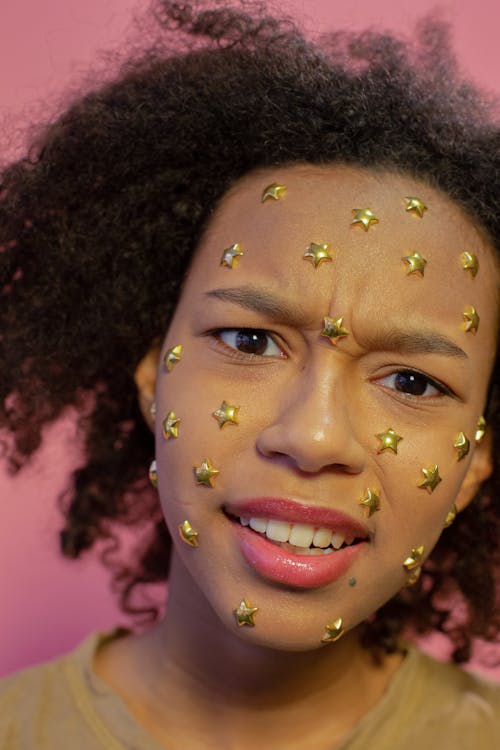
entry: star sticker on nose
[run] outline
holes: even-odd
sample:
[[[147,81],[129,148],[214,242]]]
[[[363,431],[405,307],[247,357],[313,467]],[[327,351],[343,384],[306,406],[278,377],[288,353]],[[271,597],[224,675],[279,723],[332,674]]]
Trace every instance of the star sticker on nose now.
[[[167,440],[171,438],[178,438],[178,426],[181,420],[177,418],[174,412],[170,411],[167,416],[164,420],[162,425],[162,429],[163,435]]]
[[[168,372],[171,372],[175,366],[180,360],[182,351],[182,345],[177,345],[168,349],[165,355],[164,359],[164,363],[166,368]]]
[[[352,211],[354,218],[351,223],[353,225],[360,224],[367,233],[372,223],[373,224],[379,223],[379,220],[370,208],[363,208],[361,209],[352,209]]]
[[[364,506],[368,511],[368,517],[371,517],[375,512],[380,510],[380,498],[379,491],[375,489],[371,488],[367,488],[364,493],[360,501],[360,505]]]
[[[380,433],[375,436],[380,440],[380,445],[377,453],[381,453],[386,450],[391,450],[397,455],[397,450],[398,444],[403,438],[397,434],[392,428],[388,428],[386,432]]]
[[[410,255],[402,257],[403,262],[407,265],[407,275],[414,274],[418,274],[423,277],[427,260],[421,256],[418,252],[414,252]]]
[[[198,532],[194,530],[189,521],[185,520],[183,523],[179,524],[178,528],[180,536],[183,541],[190,546],[195,547],[199,546],[198,536],[199,536]]]
[[[310,260],[316,269],[320,263],[325,262],[332,261],[332,257],[328,251],[330,247],[329,243],[319,244],[312,242],[306,249],[303,256],[303,259]]]
[[[243,598],[240,603],[237,609],[233,610],[237,623],[239,627],[245,626],[254,627],[255,625],[255,614],[258,610],[258,608],[251,605],[247,599],[248,598]]]
[[[408,212],[412,212],[416,215],[421,218],[423,217],[424,213],[428,208],[423,201],[422,202],[419,198],[406,196],[405,199],[407,201],[406,210]]]
[[[474,334],[477,332],[480,320],[479,316],[476,310],[472,305],[467,305],[463,312],[463,319],[464,317],[463,327],[466,332],[470,332]]]
[[[235,243],[224,250],[221,258],[220,265],[225,266],[231,269],[234,268],[238,258],[245,254],[241,251],[241,247],[239,243]]]
[[[239,406],[230,405],[224,400],[221,405],[217,410],[212,413],[212,415],[217,421],[221,429],[228,424],[238,424],[238,418]]]
[[[462,268],[470,273],[473,278],[475,277],[479,269],[479,262],[477,256],[473,254],[466,251],[460,256]]]
[[[343,316],[336,319],[326,316],[324,318],[324,327],[321,333],[321,335],[329,338],[332,344],[337,344],[340,339],[348,335],[349,331],[342,326]]]
[[[438,465],[434,465],[427,468],[422,468],[422,473],[424,474],[424,478],[418,484],[419,488],[427,490],[428,493],[431,494],[442,480],[439,474]]]
[[[285,194],[286,190],[286,186],[280,184],[274,183],[264,188],[261,198],[262,203],[271,200],[277,201]]]
[[[465,433],[459,432],[453,443],[453,447],[457,450],[457,460],[460,461],[469,453],[470,446],[470,442]]]
[[[324,633],[321,639],[322,643],[332,643],[336,641],[343,635],[344,631],[343,625],[343,621],[341,617],[338,617],[333,623],[326,625]]]
[[[403,566],[407,571],[411,571],[417,568],[422,564],[423,560],[424,550],[424,546],[420,546],[416,548],[412,548],[410,553],[408,557],[403,561]]]
[[[212,488],[214,487],[215,477],[221,472],[214,467],[209,458],[204,458],[200,466],[194,466],[195,475],[197,484],[204,485]]]

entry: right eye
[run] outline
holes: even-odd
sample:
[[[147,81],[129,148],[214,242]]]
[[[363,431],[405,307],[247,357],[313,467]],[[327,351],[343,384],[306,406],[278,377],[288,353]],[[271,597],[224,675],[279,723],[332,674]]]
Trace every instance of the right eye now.
[[[243,354],[268,357],[281,357],[286,356],[283,351],[276,343],[270,333],[262,329],[238,328],[232,329],[220,329],[213,332],[213,336],[232,349]]]

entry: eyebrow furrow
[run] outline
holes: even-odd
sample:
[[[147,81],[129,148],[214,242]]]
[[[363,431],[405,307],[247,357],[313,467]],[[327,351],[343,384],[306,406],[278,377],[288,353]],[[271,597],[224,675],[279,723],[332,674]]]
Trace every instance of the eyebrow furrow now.
[[[302,317],[298,315],[296,309],[283,300],[260,289],[255,289],[251,287],[239,287],[237,288],[224,288],[212,290],[206,293],[208,297],[230,302],[238,305],[243,308],[263,314],[276,321],[288,322],[293,325],[299,325],[302,321]]]

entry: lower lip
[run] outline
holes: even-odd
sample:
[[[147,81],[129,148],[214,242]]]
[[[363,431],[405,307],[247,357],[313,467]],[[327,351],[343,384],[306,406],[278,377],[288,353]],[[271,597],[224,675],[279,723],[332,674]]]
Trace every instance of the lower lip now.
[[[365,541],[324,555],[299,555],[291,553],[257,533],[237,523],[235,525],[241,552],[246,561],[261,577],[290,586],[302,588],[314,588],[324,586],[338,580],[350,567],[365,546]]]

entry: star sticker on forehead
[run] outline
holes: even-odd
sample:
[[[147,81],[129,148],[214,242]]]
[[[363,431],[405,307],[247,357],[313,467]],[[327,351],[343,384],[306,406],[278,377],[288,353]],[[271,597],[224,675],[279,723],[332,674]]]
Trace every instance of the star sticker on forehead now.
[[[217,410],[212,413],[212,415],[217,421],[221,430],[226,424],[238,424],[238,418],[239,406],[230,405],[224,400],[221,405]]]
[[[241,601],[237,609],[233,610],[237,623],[239,627],[245,626],[254,627],[255,625],[255,614],[258,610],[258,608],[251,605],[246,597],[241,600]]]
[[[198,537],[199,535],[197,531],[195,531],[188,520],[186,520],[178,526],[178,528],[180,537],[186,544],[192,547],[198,547],[199,545]]]
[[[197,484],[204,485],[211,488],[214,488],[215,477],[221,472],[214,467],[209,459],[205,457],[199,466],[194,466],[195,475]]]
[[[178,426],[181,420],[177,417],[173,411],[170,411],[167,416],[164,420],[162,426],[162,432],[165,439],[176,438],[178,437]]]
[[[464,432],[459,432],[454,441],[453,446],[457,452],[457,460],[460,461],[469,453],[470,447],[470,442]]]
[[[407,558],[403,562],[403,566],[407,571],[411,571],[417,568],[422,565],[424,552],[424,547],[423,545],[416,548],[412,548],[410,553]]]
[[[330,244],[327,243],[323,244],[319,244],[312,242],[306,249],[303,256],[304,259],[308,260],[317,268],[320,263],[325,262],[332,261],[332,257],[329,253]]]
[[[379,223],[379,220],[376,216],[371,209],[367,208],[357,209],[352,209],[352,211],[354,218],[350,224],[355,225],[360,224],[367,233],[372,223],[373,224]]]
[[[380,433],[375,436],[380,440],[380,444],[377,453],[381,453],[386,450],[392,450],[396,455],[397,453],[398,444],[403,438],[397,434],[393,429],[389,427],[386,432]]]
[[[365,507],[368,511],[368,517],[371,517],[375,512],[380,510],[380,496],[379,491],[373,488],[367,488],[364,493],[361,499],[359,504]]]
[[[261,202],[264,203],[269,200],[276,201],[280,199],[284,195],[286,191],[286,186],[278,183],[274,183],[269,185],[263,190],[261,198]]]
[[[427,260],[421,256],[418,252],[414,252],[410,255],[402,257],[403,262],[407,265],[407,275],[414,274],[418,274],[423,277]]]
[[[473,278],[475,277],[479,269],[479,262],[477,256],[473,254],[466,251],[460,256],[462,268],[470,273]]]
[[[329,338],[332,344],[337,344],[340,339],[348,335],[350,332],[342,326],[343,316],[336,319],[326,316],[324,318],[324,327],[321,333],[321,335]]]
[[[464,309],[463,314],[464,321],[463,324],[463,328],[466,332],[470,332],[476,335],[479,325],[480,319],[474,306],[469,305]]]
[[[438,485],[442,480],[439,474],[438,465],[434,465],[427,468],[422,468],[421,470],[424,475],[424,479],[423,479],[418,483],[418,487],[426,490],[430,494],[435,490]]]
[[[338,640],[344,634],[343,619],[339,616],[333,623],[326,625],[324,633],[321,639],[321,642],[326,643],[332,643]]]
[[[231,269],[235,268],[236,263],[238,258],[245,254],[241,251],[241,247],[239,243],[235,243],[224,250],[221,258],[220,265],[225,266]]]
[[[423,201],[416,197],[412,197],[406,196],[405,201],[407,202],[406,209],[407,212],[412,212],[420,218],[422,218],[425,212],[428,208]]]
[[[167,350],[164,359],[164,363],[166,368],[168,372],[171,372],[175,366],[180,360],[182,351],[182,345],[175,345]]]

